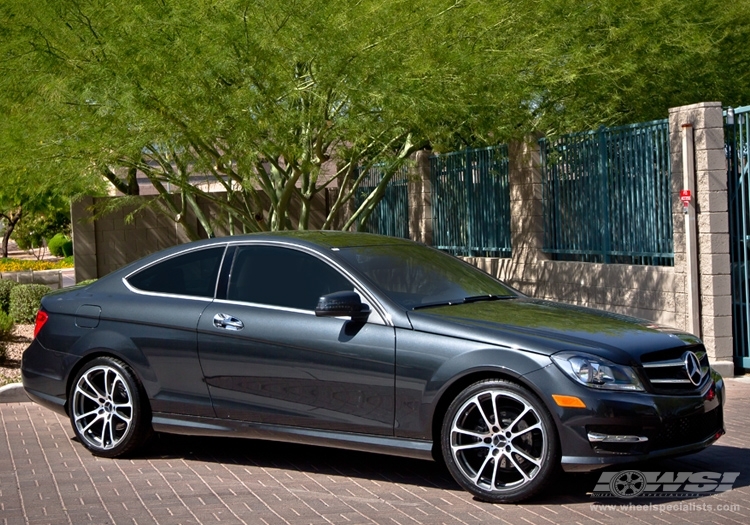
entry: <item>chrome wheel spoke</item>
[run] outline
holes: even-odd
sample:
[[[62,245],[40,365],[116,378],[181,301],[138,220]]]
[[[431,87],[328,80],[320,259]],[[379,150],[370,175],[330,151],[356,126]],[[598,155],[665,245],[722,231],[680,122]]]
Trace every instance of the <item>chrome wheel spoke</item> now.
[[[512,439],[514,439],[527,433],[530,431],[537,429],[542,429],[541,425],[538,421],[537,423],[519,431],[514,433],[512,433]]]
[[[99,414],[83,428],[81,430],[82,434],[88,431],[94,424],[103,418],[101,414]]]
[[[98,405],[100,405],[99,398],[95,396],[94,396],[79,386],[77,386],[76,389],[76,393],[79,393]]]
[[[130,423],[131,419],[131,417],[116,410],[112,412],[112,417],[116,417],[126,423]]]
[[[99,398],[100,397],[104,396],[104,395],[93,383],[92,384],[87,374],[87,376],[82,377],[83,378],[85,382],[92,391],[97,397],[97,403]]]
[[[528,476],[528,475],[518,463],[514,458],[512,453],[504,453],[505,457],[509,458],[516,470],[520,473],[523,478],[525,482],[531,481],[532,478]]]
[[[111,400],[114,384],[117,379],[116,375],[110,381],[109,377],[112,370],[106,369],[104,375],[104,380],[105,396]]]
[[[492,428],[492,424],[489,420],[489,419],[485,413],[484,409],[479,401],[479,396],[476,396],[473,401],[474,404],[477,409],[481,415],[484,422],[487,427],[488,431]]]
[[[481,466],[477,471],[475,476],[472,481],[476,484],[478,484],[480,478],[482,473],[486,467],[488,463],[492,460],[492,455],[488,453],[483,462]]]
[[[451,429],[453,433],[460,433],[460,434],[476,438],[477,439],[482,440],[486,437],[490,437],[488,433],[480,433],[469,431],[455,426]]]
[[[100,409],[96,407],[96,409],[90,411],[79,415],[75,415],[75,420],[76,422],[81,421],[80,420],[93,415],[96,415]]]
[[[471,449],[480,448],[489,448],[489,445],[485,444],[484,442],[480,441],[481,442],[477,442],[469,444],[453,446],[453,448],[454,452]]]
[[[103,423],[102,428],[100,439],[101,446],[105,448],[107,448],[105,439],[106,433],[108,426],[108,421],[105,419]]]
[[[494,425],[496,425],[499,429],[500,425],[500,420],[497,409],[497,401],[498,393],[496,392],[492,392],[492,396],[491,396],[493,412],[494,421]],[[493,427],[489,427],[490,431]],[[494,486],[494,481],[493,484]]]
[[[522,413],[514,419],[514,421],[505,429],[513,432],[513,428],[525,417],[528,412],[532,410],[530,406],[526,405],[525,405]]]
[[[532,457],[525,452],[515,447],[512,447],[511,453],[520,455],[522,458],[538,467],[541,465],[541,460],[536,458]]]

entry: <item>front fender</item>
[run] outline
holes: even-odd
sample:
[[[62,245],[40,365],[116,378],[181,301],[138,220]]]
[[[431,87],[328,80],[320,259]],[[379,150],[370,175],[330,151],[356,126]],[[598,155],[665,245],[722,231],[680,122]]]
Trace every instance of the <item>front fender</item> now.
[[[487,343],[403,330],[397,333],[396,372],[396,414],[395,431],[397,436],[421,439],[432,439],[432,422],[436,411],[443,403],[446,395],[453,396],[467,384],[483,377],[507,377],[515,379],[538,393],[536,389],[521,377],[551,363],[548,356],[508,347],[488,345]]]

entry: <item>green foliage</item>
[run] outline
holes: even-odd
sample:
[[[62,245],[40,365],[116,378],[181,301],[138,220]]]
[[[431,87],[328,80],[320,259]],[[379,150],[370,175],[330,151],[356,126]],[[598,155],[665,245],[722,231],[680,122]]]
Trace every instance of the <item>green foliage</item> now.
[[[9,311],[10,317],[17,323],[21,324],[34,322],[42,297],[52,291],[48,286],[40,284],[21,284],[11,289]]]
[[[6,279],[0,279],[0,312],[8,313],[9,309],[10,299],[10,292],[13,287],[17,286],[17,282]]]
[[[81,281],[77,283],[75,283],[79,286],[85,286],[93,283],[97,281],[99,279],[93,278],[95,279],[89,279]]]
[[[72,256],[57,261],[43,260],[34,260],[10,258],[0,258],[0,272],[14,272],[37,271],[72,268],[74,265],[74,257]]]
[[[65,200],[51,198],[46,201],[44,206],[28,213],[17,225],[12,236],[20,248],[24,250],[42,247],[46,239],[51,239],[59,232],[70,231],[70,218],[69,205]],[[65,236],[65,232],[60,235]]]
[[[24,183],[31,177],[67,196],[83,187],[101,189],[102,174],[122,193],[137,194],[137,173],[147,177],[161,196],[156,205],[195,237],[199,234],[186,213],[191,210],[209,235],[225,223],[231,232],[310,227],[310,203],[325,188],[336,188],[323,228],[366,220],[393,173],[413,151],[427,145],[441,151],[500,142],[533,132],[558,133],[665,117],[669,107],[711,99],[737,106],[750,101],[750,0],[505,0],[497,3],[478,0],[299,0],[294,2],[233,0],[165,2],[138,0],[81,3],[73,0],[3,0],[0,10],[0,111],[5,120],[0,131],[0,174],[26,199],[37,190]],[[385,163],[385,177],[346,222],[342,220],[360,181],[356,167]],[[229,192],[222,199],[193,185],[196,174]],[[201,196],[222,208],[219,220],[204,216],[198,201]],[[183,191],[180,200],[167,195],[169,188]]]
[[[12,318],[4,311],[0,311],[0,341],[6,339],[12,335],[15,324]]]
[[[48,242],[48,247],[51,254],[58,257],[67,257],[72,255],[72,241],[65,235],[61,233],[58,233],[51,238]]]

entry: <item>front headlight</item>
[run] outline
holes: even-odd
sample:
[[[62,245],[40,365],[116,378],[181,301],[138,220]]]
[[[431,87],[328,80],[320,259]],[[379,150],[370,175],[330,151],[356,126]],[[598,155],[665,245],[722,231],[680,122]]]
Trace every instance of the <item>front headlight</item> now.
[[[641,382],[631,367],[616,364],[597,356],[575,352],[561,352],[552,356],[552,359],[559,368],[575,381],[587,387],[611,390],[643,391],[644,389]]]

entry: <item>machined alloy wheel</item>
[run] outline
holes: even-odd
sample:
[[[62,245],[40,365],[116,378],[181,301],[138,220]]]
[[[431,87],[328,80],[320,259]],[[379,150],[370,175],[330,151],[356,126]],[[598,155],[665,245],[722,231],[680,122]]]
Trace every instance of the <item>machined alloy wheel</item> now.
[[[528,498],[542,489],[551,479],[557,467],[557,437],[553,423],[545,407],[535,396],[518,385],[504,380],[485,380],[470,386],[457,396],[449,408],[444,421],[441,439],[444,458],[451,473],[458,483],[480,499],[493,502],[512,502]]]
[[[139,386],[132,372],[126,365],[119,360],[107,357],[101,357],[93,360],[80,371],[72,385],[69,397],[69,406],[70,418],[75,432],[81,442],[94,454],[107,457],[118,457],[140,445],[148,434],[148,422],[144,421]]]

